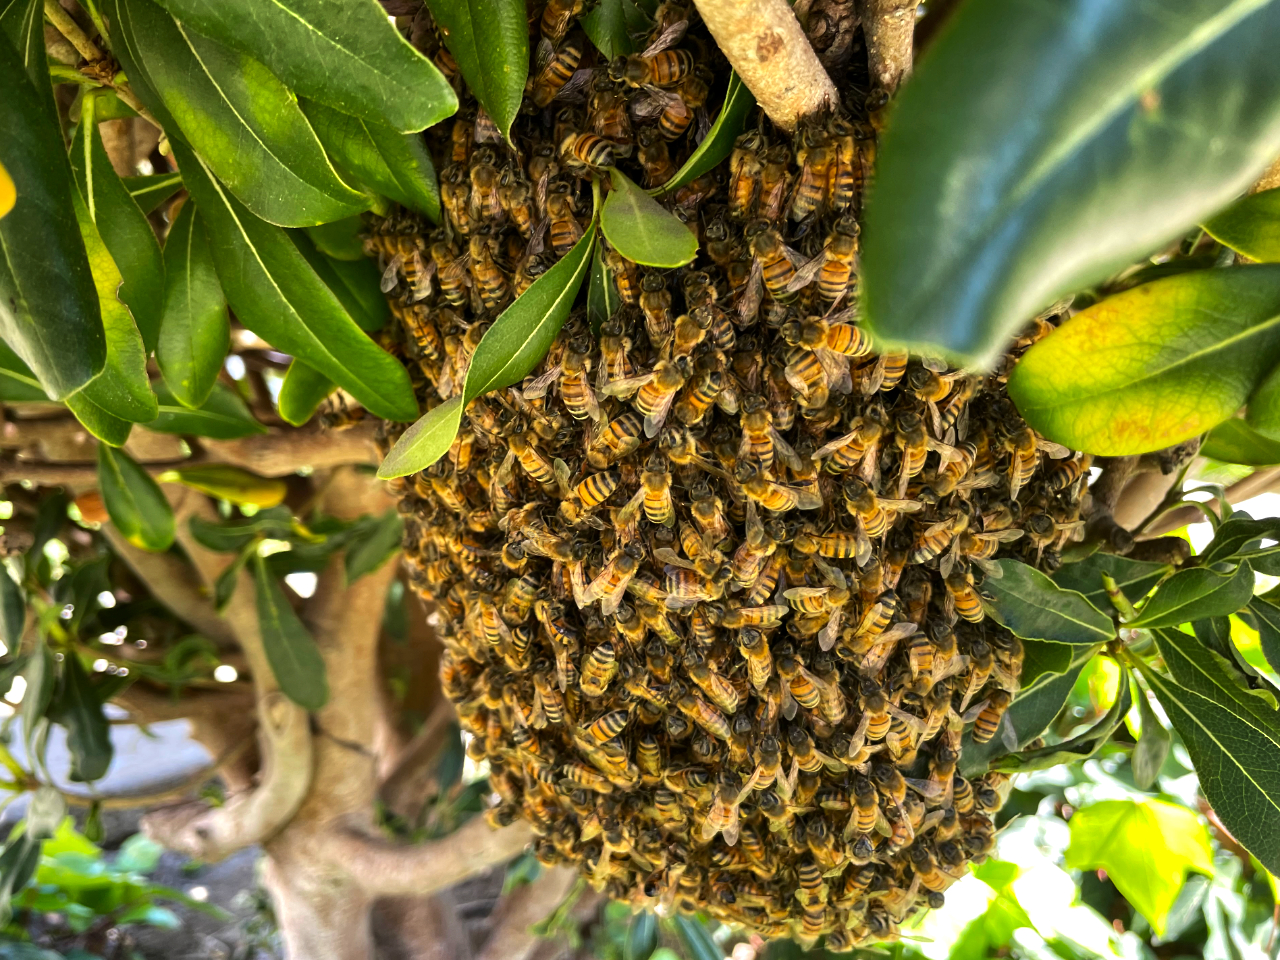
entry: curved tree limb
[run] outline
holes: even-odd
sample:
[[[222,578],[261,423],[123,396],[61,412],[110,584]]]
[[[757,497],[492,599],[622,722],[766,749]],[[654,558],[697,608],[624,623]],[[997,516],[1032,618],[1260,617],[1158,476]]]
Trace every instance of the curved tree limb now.
[[[892,94],[911,70],[913,62],[913,42],[918,0],[861,0],[861,20],[863,25],[872,80]]]
[[[697,8],[712,35],[740,78],[772,121],[786,131],[793,131],[800,118],[839,103],[839,95],[786,0],[694,0]]]
[[[551,914],[565,897],[577,876],[576,870],[566,867],[555,867],[547,870],[533,882],[517,887],[503,898],[494,914],[494,926],[477,960],[529,960],[539,944],[539,938],[530,931],[531,927]]]

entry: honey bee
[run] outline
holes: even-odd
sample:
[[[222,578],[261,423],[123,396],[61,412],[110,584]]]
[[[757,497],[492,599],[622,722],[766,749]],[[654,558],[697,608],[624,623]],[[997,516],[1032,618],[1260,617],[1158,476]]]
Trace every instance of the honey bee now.
[[[909,481],[923,471],[927,455],[930,450],[936,450],[947,460],[961,456],[955,448],[928,436],[922,418],[916,413],[905,413],[898,416],[895,428],[895,441],[902,453],[897,497],[901,498],[905,495]]]
[[[826,203],[834,151],[821,131],[810,129],[802,132],[798,137],[804,144],[796,149],[796,159],[802,168],[794,192],[789,216],[792,220],[799,221],[822,208]]]
[[[736,475],[747,496],[759,503],[764,509],[775,512],[786,512],[794,509],[809,510],[817,510],[822,508],[822,496],[816,489],[785,486],[768,480],[754,462],[744,460],[739,462]]]
[[[640,282],[638,278],[636,265],[610,248],[606,248],[605,255],[605,261],[613,279],[621,300],[625,304],[635,304],[639,302],[640,292]],[[602,336],[604,332],[602,327]]]
[[[848,121],[840,117],[834,117],[827,128],[834,151],[830,171],[830,196],[833,209],[844,210],[852,205],[858,191],[860,160],[858,153],[854,128]]]
[[[975,623],[982,622],[985,614],[981,601],[973,584],[972,575],[963,567],[955,567],[944,581],[947,590],[949,605],[964,620]]]
[[[617,145],[631,144],[633,138],[630,117],[627,107],[627,97],[614,81],[609,78],[606,73],[600,73],[595,76],[592,86],[593,92],[588,102],[588,113],[589,123],[594,133]]]
[[[510,292],[506,275],[494,262],[487,235],[481,229],[470,237],[470,271],[484,307],[491,310],[495,309],[507,299]]]
[[[563,40],[575,18],[582,14],[584,7],[584,0],[548,0],[541,17],[540,32],[543,39],[554,45]]]
[[[689,676],[716,705],[728,715],[736,713],[739,703],[739,698],[736,688],[710,666],[703,654],[696,650],[691,649],[684,656],[684,666]]]
[[[693,55],[685,50],[654,49],[658,43],[641,54],[616,57],[609,67],[609,77],[615,81],[623,82],[632,87],[652,86],[662,88],[675,86],[692,72],[694,64]]]
[[[818,294],[825,302],[838,303],[849,291],[853,275],[854,263],[858,250],[860,229],[856,220],[849,214],[838,219],[827,239],[821,269],[818,275]]]
[[[594,172],[613,166],[615,161],[613,143],[592,133],[571,133],[563,139],[560,145],[560,156],[568,168],[582,168]]]
[[[771,678],[773,671],[773,658],[764,633],[755,627],[747,627],[738,632],[738,646],[741,654],[747,662],[749,682],[758,691],[762,691]]]
[[[616,651],[611,641],[606,640],[597,646],[582,662],[579,686],[584,695],[595,698],[602,697],[618,671]]]
[[[636,573],[645,554],[644,549],[639,543],[631,542],[605,566],[604,570],[586,587],[585,596],[588,604],[598,599],[602,601],[602,613],[607,616],[616,613],[629,583]]]
[[[661,274],[653,272],[645,275],[641,283],[641,292],[639,298],[639,304],[644,316],[649,339],[656,346],[661,346],[667,342],[674,330],[674,322],[671,311],[672,297]]]
[[[532,102],[539,108],[546,108],[573,76],[581,60],[583,51],[581,36],[574,36],[563,42],[534,78],[531,85]]]
[[[645,173],[645,187],[652,189],[666,184],[675,176],[677,169],[671,158],[667,142],[655,129],[647,127],[640,130],[637,136],[638,151],[636,157]]]
[[[510,217],[522,237],[529,238],[532,232],[535,216],[532,193],[529,183],[520,176],[514,168],[508,166],[502,173],[499,181],[498,194],[501,207]]]
[[[738,312],[743,321],[754,317],[759,307],[762,292],[767,291],[774,300],[785,303],[795,299],[795,293],[789,289],[797,273],[797,267],[805,264],[805,259],[785,244],[777,230],[770,226],[768,221],[758,220],[749,224],[745,232],[753,260],[747,287],[739,301]]]
[[[606,385],[602,392],[611,395],[622,395],[635,391],[633,405],[638,412],[644,416],[644,431],[647,438],[657,436],[678,393],[685,383],[685,375],[680,366],[672,361],[663,360],[658,362],[650,373],[637,377],[613,381]]]
[[[595,440],[588,452],[588,461],[597,468],[605,468],[613,462],[631,455],[642,444],[641,433],[643,425],[638,415],[628,411],[613,419]]]
[[[1010,500],[1016,500],[1020,491],[1035,473],[1039,463],[1039,454],[1041,450],[1048,452],[1051,457],[1062,458],[1069,456],[1071,451],[1064,447],[1039,437],[1028,426],[1024,425],[1008,435],[1005,445],[1010,455],[1008,482]]]
[[[1053,465],[1046,479],[1046,485],[1052,492],[1062,492],[1075,483],[1088,472],[1091,465],[1091,455],[1082,453],[1079,457],[1067,460],[1061,460]]]
[[[757,192],[760,188],[760,176],[763,170],[763,163],[760,155],[764,148],[764,139],[757,129],[738,136],[730,157],[729,172],[729,217],[738,220],[744,220],[753,213]]]
[[[769,148],[765,154],[764,163],[760,176],[760,196],[758,211],[760,216],[774,222],[780,219],[791,178],[789,171],[791,152],[785,144],[779,143]]]
[[[688,386],[675,407],[676,416],[683,422],[690,425],[695,425],[701,422],[714,405],[717,398],[724,389],[724,375],[719,370],[707,369],[701,371],[695,381]]]
[[[874,473],[879,441],[888,429],[888,417],[882,406],[873,405],[851,424],[852,428],[848,433],[815,450],[811,457],[814,461],[825,460],[824,471],[837,475],[858,469],[864,480],[869,480]]]
[[[505,213],[500,194],[500,175],[495,163],[495,154],[491,148],[486,147],[476,151],[472,158],[469,172],[471,183],[469,202],[469,212],[472,218],[479,220],[501,221],[504,217]]]
[[[870,559],[871,549],[869,538],[879,538],[885,536],[899,513],[912,513],[923,509],[924,504],[914,500],[899,500],[877,497],[871,487],[863,480],[852,478],[844,483],[842,490],[845,505],[849,513],[857,519],[859,535],[856,557],[862,566]]]
[[[974,725],[972,732],[972,737],[975,743],[985,743],[990,741],[1000,727],[1006,711],[1012,702],[1012,694],[1002,689],[997,689],[991,695],[973,719]],[[1017,749],[1016,738],[1013,745],[1010,749]]]
[[[583,227],[574,215],[574,207],[568,184],[558,183],[550,186],[546,199],[547,214],[550,222],[549,235],[553,249],[557,256],[565,256],[583,235]]]
[[[714,737],[727,742],[731,737],[730,725],[721,712],[694,694],[686,693],[676,701],[677,708],[696,724]]]

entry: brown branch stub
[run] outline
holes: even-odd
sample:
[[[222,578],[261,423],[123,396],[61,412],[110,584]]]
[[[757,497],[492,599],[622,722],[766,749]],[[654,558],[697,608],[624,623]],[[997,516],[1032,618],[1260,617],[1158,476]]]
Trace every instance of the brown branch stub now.
[[[840,103],[838,93],[786,0],[694,0],[697,8],[712,35],[740,78],[772,121],[786,131],[794,130],[799,119]]]
[[[242,848],[269,838],[289,822],[309,791],[312,777],[312,744],[307,713],[277,691],[264,696],[258,706],[260,745],[263,761],[262,773],[258,786],[233,798],[223,807],[212,808],[202,802],[159,809],[142,819],[143,830],[152,839],[169,848],[206,861],[217,861]]]
[[[866,42],[869,65],[873,82],[891,93],[895,92],[906,75],[910,73],[913,62],[913,42],[918,0],[861,0],[861,16]]]

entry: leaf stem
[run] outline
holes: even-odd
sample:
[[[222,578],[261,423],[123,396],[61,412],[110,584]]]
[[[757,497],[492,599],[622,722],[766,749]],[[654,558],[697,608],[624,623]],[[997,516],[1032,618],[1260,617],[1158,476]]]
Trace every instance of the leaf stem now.
[[[1136,612],[1132,604],[1119,588],[1113,577],[1106,573],[1102,573],[1101,578],[1105,589],[1110,600],[1121,616],[1122,622],[1131,620],[1136,616]]]

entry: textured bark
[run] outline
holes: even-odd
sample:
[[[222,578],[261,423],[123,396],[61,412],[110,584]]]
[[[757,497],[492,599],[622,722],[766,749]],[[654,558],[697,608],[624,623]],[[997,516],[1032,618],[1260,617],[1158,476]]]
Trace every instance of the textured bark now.
[[[869,65],[873,82],[893,93],[911,69],[913,62],[913,42],[916,14],[919,0],[863,0],[861,18],[866,40]]]

